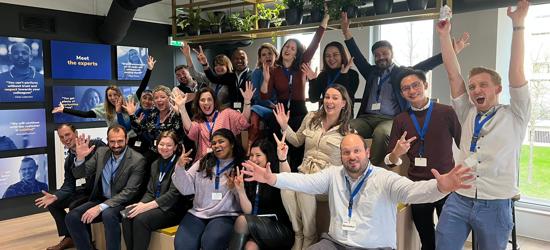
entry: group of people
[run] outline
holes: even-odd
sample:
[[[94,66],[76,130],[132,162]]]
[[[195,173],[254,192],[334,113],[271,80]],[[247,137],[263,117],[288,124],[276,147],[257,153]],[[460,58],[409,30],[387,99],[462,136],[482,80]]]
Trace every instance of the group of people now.
[[[69,152],[65,162],[65,179],[61,189],[36,200],[36,205],[48,208],[55,219],[62,242],[47,249],[64,249],[74,244],[79,249],[93,249],[88,227],[91,222],[104,221],[107,249],[120,249],[122,233],[127,249],[148,249],[151,231],[179,224],[174,241],[176,249],[396,249],[396,207],[398,202],[411,204],[414,223],[419,232],[423,249],[462,249],[469,232],[473,231],[479,249],[505,249],[512,226],[510,199],[518,192],[516,182],[518,155],[530,112],[528,85],[523,70],[524,46],[524,21],[530,3],[519,0],[516,9],[507,11],[514,24],[509,73],[511,105],[499,105],[498,97],[502,89],[499,73],[478,66],[472,70],[465,84],[456,55],[468,44],[468,33],[453,43],[450,20],[440,21],[436,26],[442,53],[411,67],[401,67],[392,62],[393,52],[390,42],[380,41],[371,46],[376,63],[370,65],[352,38],[346,13],[342,14],[342,30],[350,57],[340,42],[328,43],[323,52],[323,69],[318,76],[309,63],[321,40],[329,19],[326,14],[307,49],[296,39],[286,40],[279,54],[272,44],[263,44],[258,51],[257,69],[249,70],[246,52],[238,48],[231,57],[219,54],[210,65],[202,48],[195,51],[203,72],[193,67],[191,48],[186,44],[181,50],[189,64],[176,67],[175,72],[179,85],[173,89],[160,85],[151,90],[146,89],[156,61],[150,56],[146,74],[136,94],[140,105],[132,97],[125,101],[116,85],[107,88],[104,104],[89,111],[76,111],[59,106],[52,111],[87,117],[103,117],[108,124],[107,145],[78,132],[71,123],[58,126],[58,136]],[[431,101],[426,92],[428,84],[424,73],[442,63],[446,68],[451,89],[452,107]],[[359,74],[351,68],[353,63],[367,82],[357,118],[353,119],[353,100],[359,84]],[[317,226],[316,212],[320,207],[328,208],[329,229]],[[402,158],[409,161],[408,178],[387,170],[402,163]],[[305,88],[309,81],[309,100],[320,102],[318,111],[308,112],[305,106]],[[75,180],[86,177],[86,185],[76,188]],[[457,165],[453,159],[453,142],[458,146]],[[434,209],[440,217],[436,230],[433,220]],[[372,147],[368,148],[365,138],[373,138]],[[242,131],[248,131],[248,137],[241,138]]]

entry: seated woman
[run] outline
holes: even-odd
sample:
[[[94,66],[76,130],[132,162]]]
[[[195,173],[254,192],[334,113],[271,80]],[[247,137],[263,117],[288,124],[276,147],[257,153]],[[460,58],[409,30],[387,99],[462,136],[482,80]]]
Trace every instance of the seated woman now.
[[[279,190],[266,184],[255,182],[246,182],[244,186],[249,200],[253,201],[252,212],[251,214],[240,215],[236,220],[234,228],[234,232],[229,246],[229,250],[254,249],[289,249],[293,246],[294,233],[289,219],[282,202]],[[270,167],[273,173],[286,172],[290,172],[290,167],[286,160],[288,148],[284,142],[284,137],[280,142],[276,136],[275,139],[278,144],[277,151],[271,142],[264,138],[256,141],[252,144],[250,152],[249,160],[261,167]]]
[[[195,161],[199,160],[206,154],[210,148],[211,135],[217,130],[223,128],[227,128],[235,135],[240,134],[240,132],[247,129],[249,125],[250,109],[250,104],[254,91],[248,81],[246,90],[241,92],[245,100],[243,113],[227,107],[220,107],[215,94],[213,90],[209,88],[204,88],[198,91],[193,102],[193,113],[194,115],[192,119],[189,116],[185,106],[188,94],[183,93],[177,89],[173,90],[174,101],[179,108],[183,125],[189,139],[195,141],[197,145],[197,149]]]
[[[204,73],[208,80],[212,83],[214,91],[219,100],[221,105],[224,106],[233,107],[234,102],[240,101],[238,93],[240,90],[237,85],[237,74],[233,70],[233,66],[230,59],[226,55],[220,54],[214,57],[214,69],[211,68],[203,51],[201,46],[199,46],[199,51],[194,50],[197,54],[197,58],[203,67]]]
[[[182,250],[186,249],[197,250],[227,249],[232,232],[235,219],[243,210],[250,211],[251,206],[243,189],[235,188],[234,177],[237,173],[236,169],[244,159],[244,151],[230,130],[223,128],[214,132],[211,137],[212,152],[208,153],[201,160],[196,162],[186,171],[185,165],[192,160],[183,154],[177,162],[175,172],[172,176],[173,183],[182,195],[194,195],[193,206],[184,217],[176,233],[174,242],[176,250]]]
[[[298,168],[299,172],[305,174],[314,174],[330,166],[336,166],[341,165],[340,150],[340,144],[345,134],[349,132],[349,122],[351,118],[351,107],[352,103],[345,88],[341,85],[335,83],[324,92],[323,106],[317,111],[308,113],[304,119],[300,127],[296,132],[288,125],[289,115],[285,112],[284,107],[280,104],[277,105],[275,116],[278,123],[286,136],[286,140],[296,147],[305,144],[305,150],[303,162]],[[281,192],[282,196],[283,202],[291,220],[295,234],[295,241],[293,249],[304,249],[317,241],[317,229],[316,216],[317,204],[315,196],[286,190]],[[326,202],[321,205],[325,206]]]
[[[158,138],[158,151],[161,157],[151,164],[151,177],[147,186],[147,191],[140,202],[127,206],[125,210],[129,210],[127,217],[123,219],[122,223],[123,233],[126,245],[126,249],[131,250],[148,249],[151,232],[155,230],[176,225],[183,217],[185,209],[189,207],[185,203],[183,198],[172,182],[171,175],[173,174],[175,164],[182,152],[178,143],[177,135],[172,131],[163,131]],[[182,154],[185,158],[191,151]]]

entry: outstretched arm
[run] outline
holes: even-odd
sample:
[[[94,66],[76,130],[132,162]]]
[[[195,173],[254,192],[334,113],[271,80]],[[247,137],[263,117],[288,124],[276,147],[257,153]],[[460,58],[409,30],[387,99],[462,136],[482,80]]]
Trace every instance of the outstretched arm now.
[[[440,42],[441,46],[441,51],[445,68],[446,69],[450,85],[452,98],[456,98],[466,93],[466,88],[464,84],[464,80],[462,77],[459,63],[455,52],[453,48],[452,41],[450,33],[451,29],[451,25],[449,21],[443,21],[436,24],[436,29],[439,35]]]
[[[513,32],[511,50],[511,55],[509,67],[509,75],[510,87],[515,88],[523,86],[528,83],[527,82],[525,77],[524,68],[524,21],[528,11],[529,6],[529,2],[526,0],[519,0],[515,10],[513,12],[511,8],[512,7],[508,7],[507,14],[512,19],[513,27]]]

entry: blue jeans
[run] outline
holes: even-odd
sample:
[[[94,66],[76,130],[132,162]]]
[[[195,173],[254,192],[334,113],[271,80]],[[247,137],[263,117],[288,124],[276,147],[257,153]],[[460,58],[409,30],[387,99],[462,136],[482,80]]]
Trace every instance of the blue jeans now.
[[[512,218],[511,203],[511,199],[489,200],[475,199],[463,196],[453,192],[449,196],[443,208],[436,231],[436,249],[447,250],[461,250],[468,235],[472,229],[476,241],[477,249],[494,249],[496,250],[505,249],[513,226]]]
[[[189,213],[187,213],[182,220],[176,233],[174,242],[176,250],[196,250],[200,249],[207,250],[223,250],[227,249],[232,235],[234,222],[237,217],[231,216],[225,216],[209,219],[201,219]]]
[[[257,114],[265,121],[269,121],[274,120],[274,118],[273,109],[264,106],[258,105],[253,105],[251,108],[251,110]]]

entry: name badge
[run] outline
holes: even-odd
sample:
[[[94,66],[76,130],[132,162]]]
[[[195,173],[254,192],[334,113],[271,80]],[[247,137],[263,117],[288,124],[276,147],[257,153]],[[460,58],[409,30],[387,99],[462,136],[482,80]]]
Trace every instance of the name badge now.
[[[242,103],[240,102],[234,102],[233,107],[234,105],[234,109],[240,109],[242,107]]]
[[[209,153],[213,152],[212,148],[207,148],[207,153]]]
[[[141,146],[141,141],[135,141],[134,146],[139,147]]]
[[[415,166],[420,167],[426,167],[427,165],[427,158],[420,157],[416,157],[415,160]]]
[[[217,201],[222,200],[223,195],[221,194],[223,193],[216,192],[214,193],[212,193],[212,199],[213,201]]]
[[[157,143],[157,140],[154,140],[154,144],[156,147]]]
[[[374,110],[380,110],[381,108],[381,103],[373,103],[371,109]]]
[[[350,221],[346,221],[348,222],[343,222],[342,226],[342,230],[346,231],[353,232],[356,230],[356,224]]]

